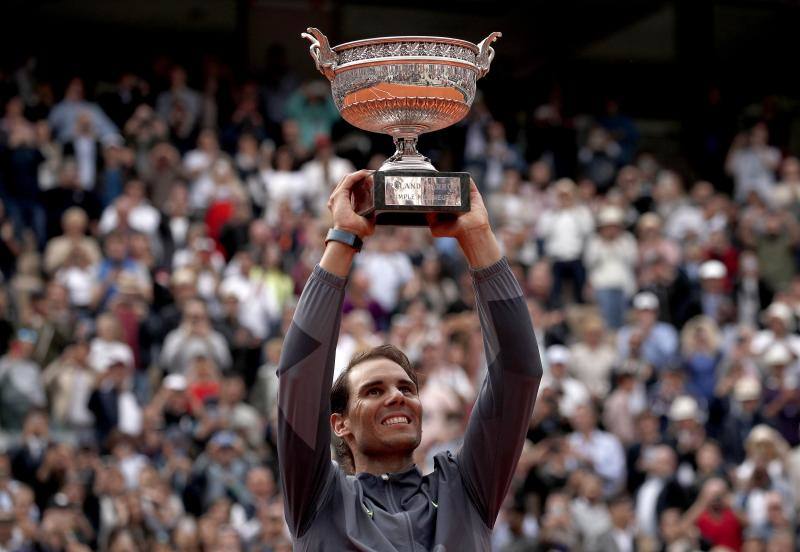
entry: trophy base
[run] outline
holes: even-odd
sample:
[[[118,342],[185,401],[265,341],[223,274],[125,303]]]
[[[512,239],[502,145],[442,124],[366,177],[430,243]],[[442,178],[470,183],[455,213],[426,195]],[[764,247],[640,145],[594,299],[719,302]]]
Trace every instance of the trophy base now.
[[[410,226],[428,226],[426,215],[430,212],[452,217],[470,210],[470,174],[465,172],[441,172],[426,170],[411,170],[393,171],[378,171],[373,174],[373,184],[361,187],[354,191],[354,206],[357,213],[362,216],[369,217],[374,216],[376,224],[383,225]]]

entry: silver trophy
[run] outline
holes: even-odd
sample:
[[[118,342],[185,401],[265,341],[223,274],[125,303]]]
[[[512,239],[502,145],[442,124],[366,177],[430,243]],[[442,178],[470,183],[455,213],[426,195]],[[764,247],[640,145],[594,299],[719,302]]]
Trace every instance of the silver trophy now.
[[[373,185],[360,188],[355,195],[355,211],[364,216],[375,216],[377,224],[427,226],[425,213],[454,213],[470,211],[469,172],[438,172],[428,159],[417,151],[417,141],[420,134],[448,127],[466,116],[474,99],[477,79],[487,74],[494,56],[491,44],[502,34],[495,31],[478,44],[454,38],[414,36],[384,37],[349,42],[331,48],[326,36],[316,28],[309,28],[301,36],[311,41],[310,52],[318,70],[331,81],[333,98],[343,118],[354,126],[367,131],[389,134],[394,140],[396,151],[374,175]]]

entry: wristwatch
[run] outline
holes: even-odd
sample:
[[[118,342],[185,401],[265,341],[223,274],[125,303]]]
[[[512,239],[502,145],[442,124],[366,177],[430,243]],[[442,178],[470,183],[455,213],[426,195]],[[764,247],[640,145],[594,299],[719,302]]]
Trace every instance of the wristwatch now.
[[[325,239],[326,244],[330,241],[336,241],[352,247],[356,252],[360,251],[363,245],[363,242],[361,238],[355,234],[338,228],[331,228],[328,232]]]

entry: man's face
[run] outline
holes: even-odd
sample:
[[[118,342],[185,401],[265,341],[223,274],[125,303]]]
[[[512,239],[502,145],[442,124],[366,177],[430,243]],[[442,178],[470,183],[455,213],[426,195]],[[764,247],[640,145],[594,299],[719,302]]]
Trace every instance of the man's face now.
[[[416,386],[399,364],[384,358],[378,358],[359,364],[349,372],[350,399],[346,415],[334,420],[334,432],[345,440],[352,450],[367,456],[394,455],[412,452],[420,444],[422,409]]]

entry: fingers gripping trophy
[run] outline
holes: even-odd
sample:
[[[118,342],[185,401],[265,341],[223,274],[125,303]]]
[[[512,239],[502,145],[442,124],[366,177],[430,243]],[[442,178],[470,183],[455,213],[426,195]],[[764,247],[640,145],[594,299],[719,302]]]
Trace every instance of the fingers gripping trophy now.
[[[439,172],[417,149],[418,135],[449,127],[466,116],[474,99],[477,80],[487,74],[494,56],[491,44],[502,35],[495,31],[478,44],[453,38],[412,36],[386,37],[354,41],[331,47],[326,36],[316,28],[310,28],[301,36],[311,41],[310,52],[318,70],[331,81],[334,102],[345,120],[363,130],[388,134],[393,138],[397,150],[364,185],[353,188],[355,211],[361,216],[374,218],[376,224],[427,226],[432,214],[470,212],[470,175],[465,172]]]

